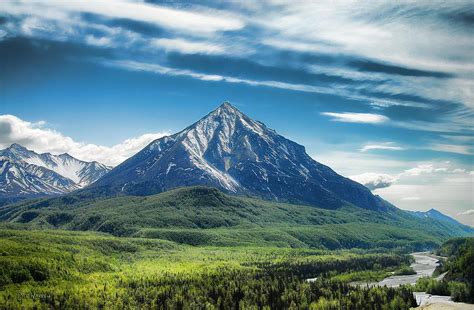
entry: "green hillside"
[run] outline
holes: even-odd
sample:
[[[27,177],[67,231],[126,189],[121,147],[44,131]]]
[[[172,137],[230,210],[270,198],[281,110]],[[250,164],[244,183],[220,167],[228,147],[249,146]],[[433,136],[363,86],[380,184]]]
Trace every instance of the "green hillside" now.
[[[156,195],[141,197],[127,196],[97,199],[86,197],[81,193],[54,198],[36,200],[0,207],[0,220],[34,229],[60,229],[103,232],[118,236],[164,239],[184,244],[223,246],[269,246],[303,248],[325,248],[329,249],[350,248],[402,248],[417,249],[434,247],[451,237],[473,233],[463,228],[449,223],[417,218],[395,208],[385,212],[372,211],[350,206],[332,210],[299,205],[293,205],[227,195],[215,189],[203,187],[188,187],[174,190]]]

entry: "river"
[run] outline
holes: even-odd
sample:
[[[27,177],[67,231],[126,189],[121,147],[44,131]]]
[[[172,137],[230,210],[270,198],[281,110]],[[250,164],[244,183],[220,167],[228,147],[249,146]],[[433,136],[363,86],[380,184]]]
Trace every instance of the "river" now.
[[[411,253],[415,260],[411,265],[411,266],[417,274],[412,275],[394,276],[390,276],[375,284],[380,286],[397,287],[401,285],[411,284],[415,284],[420,277],[432,276],[439,263],[438,262],[440,257],[438,257],[427,252]],[[449,296],[430,295],[424,292],[414,292],[414,296],[420,309],[458,309],[460,310],[469,309],[473,310],[474,306],[462,303],[456,303],[450,300]],[[445,274],[441,274],[437,279],[442,280]]]
[[[416,274],[410,275],[390,276],[378,282],[352,282],[351,284],[355,286],[379,286],[396,287],[409,284],[413,286],[420,277],[431,277],[439,263],[440,257],[427,252],[416,252],[411,254],[415,260],[411,265]],[[450,300],[450,296],[431,295],[424,292],[413,292],[414,296],[419,306],[417,309],[434,310],[446,310],[450,309],[459,310],[474,310],[474,305],[454,302]],[[442,280],[446,273],[443,273],[435,279]],[[308,283],[314,281],[318,278],[307,279]]]
[[[393,287],[397,287],[401,285],[411,284],[415,284],[418,279],[422,277],[432,276],[436,268],[439,264],[439,258],[427,252],[419,252],[410,254],[416,259],[411,265],[411,266],[417,274],[412,275],[408,275],[392,276],[388,277],[377,283],[377,285],[382,286]]]

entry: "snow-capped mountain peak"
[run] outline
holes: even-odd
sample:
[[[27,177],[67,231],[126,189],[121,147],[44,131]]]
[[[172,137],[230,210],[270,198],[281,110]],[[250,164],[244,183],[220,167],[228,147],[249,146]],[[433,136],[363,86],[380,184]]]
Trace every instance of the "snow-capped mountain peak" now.
[[[350,204],[370,209],[379,209],[387,207],[382,200],[372,195],[367,188],[336,173],[328,167],[317,162],[307,155],[304,147],[281,136],[261,123],[250,118],[228,102],[224,103],[195,123],[176,134],[156,140],[107,174],[91,187],[106,187],[108,192],[118,192],[142,195],[156,193],[180,186],[205,185],[219,188],[232,193],[253,195],[269,199],[309,204],[332,208]]]
[[[26,148],[19,144],[15,143],[9,147],[0,151],[0,196],[7,196],[11,197],[20,196],[34,196],[65,193],[89,185],[112,169],[96,162],[87,162],[79,160],[66,153],[58,155],[53,155],[50,153],[45,153],[39,154]]]
[[[30,152],[28,149],[19,144],[15,143],[14,142],[11,146],[4,150],[2,151],[4,152],[8,152],[16,156],[22,157],[23,156],[28,156]]]

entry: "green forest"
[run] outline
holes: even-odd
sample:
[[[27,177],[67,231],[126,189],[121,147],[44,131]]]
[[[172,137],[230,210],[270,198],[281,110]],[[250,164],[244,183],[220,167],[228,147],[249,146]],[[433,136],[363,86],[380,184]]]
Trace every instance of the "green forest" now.
[[[472,274],[463,274],[472,257],[472,244],[457,240],[442,244],[455,235],[470,234],[459,227],[452,227],[447,223],[419,219],[395,208],[390,212],[376,212],[348,206],[333,210],[271,202],[250,198],[230,196],[217,190],[203,187],[179,189],[153,196],[101,198],[83,196],[81,192],[61,197],[28,201],[0,208],[0,308],[15,309],[117,308],[170,309],[408,309],[417,305],[412,293],[416,288],[435,292],[434,286],[446,285],[457,300],[469,300],[473,289],[469,284]],[[449,257],[438,272],[450,271],[450,277],[439,283],[427,278],[419,281],[416,287],[404,286],[399,288],[356,286],[352,282],[368,283],[381,280],[391,275],[413,274],[411,251],[439,248],[440,254]]]
[[[195,247],[156,239],[115,237],[99,233],[72,232],[57,230],[36,231],[17,229],[1,229],[0,234],[0,306],[8,308],[24,307],[29,308],[136,308],[181,309],[197,308],[210,309],[339,309],[343,308],[366,309],[405,309],[415,304],[410,288],[393,289],[389,288],[361,288],[350,286],[347,279],[337,278],[342,274],[351,275],[350,279],[379,279],[410,264],[410,257],[404,254],[384,253],[364,253],[360,251],[337,251],[264,247]]]
[[[358,208],[350,205],[334,210],[306,206],[272,202],[253,198],[230,196],[216,189],[203,187],[189,187],[169,191],[156,195],[141,197],[126,196],[111,198],[98,198],[81,192],[61,197],[36,200],[0,207],[0,221],[17,224],[23,224],[36,229],[58,229],[105,232],[115,236],[164,239],[183,244],[206,246],[263,246],[301,248],[346,249],[358,248],[367,249],[393,249],[422,250],[436,247],[451,237],[472,234],[472,228],[462,227],[445,222],[416,218],[401,210],[394,208],[388,212],[379,212]]]

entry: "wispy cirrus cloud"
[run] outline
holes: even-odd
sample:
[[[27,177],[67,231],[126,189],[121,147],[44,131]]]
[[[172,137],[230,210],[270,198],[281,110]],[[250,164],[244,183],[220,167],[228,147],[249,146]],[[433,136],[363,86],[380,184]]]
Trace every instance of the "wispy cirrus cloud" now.
[[[285,66],[293,66],[299,70],[326,72],[349,79],[328,83],[324,80],[294,83],[289,79],[293,74],[279,75],[278,84],[286,89],[332,94],[383,108],[395,105],[419,107],[428,111],[433,110],[433,104],[394,96],[413,94],[428,100],[449,100],[472,108],[473,101],[471,90],[473,85],[472,72],[474,65],[467,52],[474,43],[465,24],[454,18],[468,12],[469,2],[460,2],[450,6],[439,3],[420,3],[416,5],[381,3],[358,5],[343,3],[313,3],[263,2],[252,6],[234,3],[214,8],[212,4],[179,6],[169,3],[160,5],[136,1],[120,1],[108,0],[97,3],[58,1],[39,2],[7,1],[0,11],[14,17],[3,26],[6,36],[24,35],[66,41],[79,41],[89,45],[120,49],[119,54],[129,47],[130,54],[145,53],[140,56],[142,62],[166,66],[166,56],[156,54],[164,51],[187,54],[230,55],[238,57],[251,55],[255,62],[283,67],[277,55],[284,52],[285,58],[297,61],[285,62]],[[254,80],[246,67],[237,67],[235,79]],[[467,123],[472,115],[451,114],[449,121]],[[162,30],[149,33],[147,26],[130,27],[130,21],[155,26]],[[230,76],[225,64],[220,71],[209,75]],[[90,21],[84,14],[90,14],[101,17]],[[381,13],[390,23],[380,23]],[[406,37],[407,30],[415,35]],[[318,57],[329,61],[317,61]],[[437,42],[437,49],[431,48]],[[451,110],[460,109],[454,105]],[[448,45],[450,49],[440,49]],[[316,70],[315,62],[320,65]],[[268,48],[262,49],[262,43]]]
[[[373,150],[393,150],[395,151],[404,150],[404,148],[400,146],[398,146],[393,142],[384,142],[386,143],[376,144],[368,144],[364,146],[360,149],[361,152],[365,152]]]
[[[171,7],[145,3],[136,1],[124,1],[104,0],[95,3],[78,1],[59,1],[37,2],[19,1],[3,3],[1,11],[12,14],[18,15],[23,14],[36,15],[40,15],[44,13],[48,16],[63,19],[67,19],[67,14],[82,13],[91,13],[113,18],[120,18],[141,21],[183,32],[200,35],[207,35],[222,31],[239,30],[245,26],[244,21],[237,16],[228,12],[212,9],[191,10],[181,9],[176,9]]]
[[[184,39],[179,38],[175,39],[160,38],[152,40],[151,44],[154,46],[165,49],[167,51],[173,51],[188,54],[202,53],[203,54],[223,54],[226,50],[224,46],[218,44],[214,44],[210,42],[201,42],[191,41]]]
[[[471,145],[448,144],[435,143],[437,144],[433,144],[428,147],[429,149],[441,152],[455,153],[467,155],[474,155],[473,148]]]
[[[411,149],[418,149],[435,151],[439,152],[459,154],[466,155],[473,155],[472,147],[468,143],[467,145],[459,144],[448,144],[437,143],[433,144],[428,144],[424,146],[411,147]],[[363,146],[360,150],[362,152],[366,152],[374,150],[382,150],[397,151],[406,150],[406,148],[397,145],[393,142],[383,142],[385,143],[371,144],[367,144]]]
[[[340,113],[332,112],[321,112],[322,115],[329,116],[334,121],[340,122],[355,123],[359,123],[378,124],[383,123],[389,121],[389,118],[383,115],[378,114],[366,113],[360,113],[344,112]]]
[[[375,2],[368,4],[361,5],[345,2],[331,2],[331,5],[324,1],[308,3],[288,3],[283,1],[273,5],[280,7],[278,11],[273,12],[266,7],[261,8],[269,12],[258,22],[275,31],[275,42],[285,42],[288,49],[295,42],[295,49],[311,51],[318,47],[327,49],[331,48],[334,53],[346,53],[362,55],[390,63],[426,70],[456,72],[460,70],[467,72],[472,69],[472,58],[467,51],[466,47],[472,45],[473,39],[467,36],[468,30],[468,25],[462,25],[444,17],[448,15],[461,17],[460,16],[470,11],[471,4],[467,1],[460,1],[454,5],[440,2],[398,3]],[[439,42],[452,43],[441,49],[432,49]],[[455,55],[456,59],[446,62],[446,58]],[[272,44],[272,40],[267,40],[267,44]],[[408,31],[413,35],[407,36]],[[461,68],[467,63],[468,67]],[[458,48],[451,49],[452,45]]]
[[[220,75],[216,74],[207,74],[190,70],[174,68],[151,63],[147,63],[128,60],[113,60],[111,61],[103,60],[99,62],[105,65],[122,68],[127,70],[148,72],[157,74],[175,76],[180,76],[198,79],[203,81],[220,82],[224,82],[238,84],[244,84],[254,86],[260,86],[283,89],[287,90],[313,93],[328,94],[333,94],[338,91],[327,87],[311,86],[313,85],[287,83],[274,80],[259,80],[238,78],[233,76]]]

